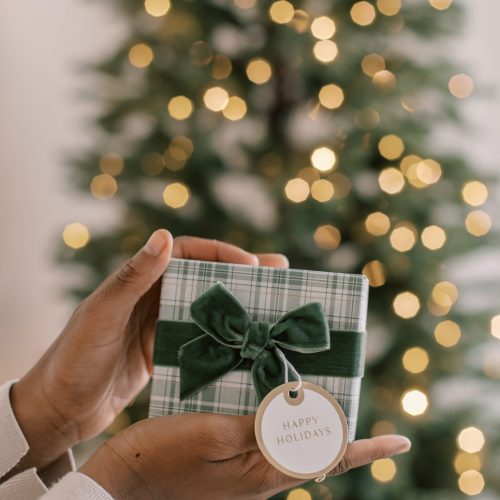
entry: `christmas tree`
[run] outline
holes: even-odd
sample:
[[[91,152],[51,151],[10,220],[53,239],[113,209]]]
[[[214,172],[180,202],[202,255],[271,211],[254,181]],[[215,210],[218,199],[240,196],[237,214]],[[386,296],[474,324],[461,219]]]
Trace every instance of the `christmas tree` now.
[[[472,93],[472,80],[451,62],[445,45],[462,24],[462,11],[449,0],[328,1],[184,0],[115,0],[116,13],[128,21],[129,37],[111,57],[94,68],[103,79],[98,94],[104,109],[96,125],[101,132],[93,150],[81,155],[72,165],[72,176],[79,189],[106,203],[115,203],[121,220],[103,235],[78,222],[65,228],[62,260],[86,267],[86,278],[74,292],[81,297],[90,291],[123,259],[133,254],[156,228],[166,227],[175,235],[188,234],[228,241],[255,252],[278,251],[288,255],[292,267],[367,274],[371,287],[367,372],[363,384],[358,437],[395,432],[406,434],[414,441],[412,453],[396,460],[387,459],[320,484],[312,483],[287,494],[289,499],[451,499],[481,492],[484,487],[499,491],[500,483],[485,455],[493,452],[494,440],[485,443],[486,423],[482,424],[472,397],[467,406],[440,404],[437,390],[446,391],[447,381],[465,372],[479,380],[500,376],[494,365],[472,373],[466,362],[466,354],[490,335],[489,316],[467,313],[456,307],[458,289],[444,274],[444,263],[483,244],[492,224],[482,207],[489,191],[463,159],[434,149],[431,140],[441,125],[461,123],[458,104]],[[144,415],[145,402],[128,409],[123,422]],[[493,319],[491,333],[500,336],[500,319]]]

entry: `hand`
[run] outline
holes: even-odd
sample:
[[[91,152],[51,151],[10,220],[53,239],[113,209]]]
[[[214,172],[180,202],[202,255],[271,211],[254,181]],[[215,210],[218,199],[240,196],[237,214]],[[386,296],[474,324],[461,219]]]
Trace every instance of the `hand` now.
[[[79,305],[61,334],[35,366],[13,387],[11,394],[13,409],[30,446],[29,453],[20,465],[21,470],[35,465],[39,470],[51,463],[77,442],[93,437],[103,431],[146,384],[152,374],[152,354],[156,319],[158,314],[161,277],[171,257],[219,261],[253,265],[287,266],[286,257],[274,254],[254,255],[234,246],[216,241],[190,237],[181,237],[173,240],[168,230],[156,231],[143,248]]]
[[[258,449],[254,433],[254,416],[241,417],[211,414],[185,414],[144,420],[122,431],[102,446],[80,470],[97,482],[115,498],[122,500],[138,498],[181,498],[186,500],[204,498],[230,499],[267,498],[281,491],[298,486],[306,481],[288,477],[269,464]],[[402,436],[392,435],[357,441],[349,445],[342,460],[330,474],[336,475],[379,459],[407,452],[411,446],[409,440]]]

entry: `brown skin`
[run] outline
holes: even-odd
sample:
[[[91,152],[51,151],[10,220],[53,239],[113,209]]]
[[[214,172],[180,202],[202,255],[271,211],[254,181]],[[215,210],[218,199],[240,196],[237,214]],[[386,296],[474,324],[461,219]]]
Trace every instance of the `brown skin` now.
[[[282,267],[288,267],[287,258],[277,254],[254,255],[232,245],[216,241],[190,237],[172,238],[167,230],[158,230],[145,246],[78,306],[61,334],[34,367],[11,389],[12,408],[31,448],[13,473],[32,467],[42,470],[75,444],[95,436],[104,430],[146,384],[152,374],[152,353],[162,274],[171,257]],[[98,451],[81,470],[101,484],[118,498],[177,497],[187,498],[205,496],[221,498],[241,498],[265,496],[300,483],[279,473],[267,463],[257,449],[254,438],[252,417],[233,417],[218,415],[184,415],[148,420],[135,424],[113,438]],[[375,459],[409,450],[409,440],[398,435],[352,443],[337,472],[368,463]]]

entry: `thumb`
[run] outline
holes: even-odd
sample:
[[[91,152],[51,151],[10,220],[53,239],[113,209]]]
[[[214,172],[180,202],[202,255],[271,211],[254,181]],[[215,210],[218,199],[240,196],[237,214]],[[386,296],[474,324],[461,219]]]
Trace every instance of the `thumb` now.
[[[105,280],[101,286],[96,290],[97,297],[106,298],[107,302],[122,307],[133,307],[136,303],[154,284],[161,276],[169,262],[173,245],[172,235],[166,229],[161,229],[154,232],[144,246],[118,270]]]

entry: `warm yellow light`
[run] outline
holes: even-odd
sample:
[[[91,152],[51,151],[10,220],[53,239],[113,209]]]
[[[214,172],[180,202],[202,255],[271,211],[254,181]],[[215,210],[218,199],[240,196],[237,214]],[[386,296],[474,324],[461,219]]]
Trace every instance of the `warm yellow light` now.
[[[496,315],[498,316],[493,317],[491,321],[491,335],[499,339],[500,339],[500,315]]]
[[[154,176],[160,175],[163,171],[165,166],[165,158],[160,154],[156,152],[151,152],[144,155],[141,160],[141,168],[147,175]]]
[[[402,158],[400,162],[400,168],[402,172],[405,176],[408,176],[409,171],[412,166],[416,164],[422,160],[422,158],[416,155],[407,155]]]
[[[272,74],[272,70],[271,66],[268,61],[262,58],[257,58],[250,61],[246,68],[247,78],[254,83],[259,84],[263,84],[267,82],[271,78]]]
[[[415,245],[417,240],[417,235],[414,226],[407,223],[401,223],[391,232],[390,239],[391,246],[396,250],[400,252],[407,252],[411,250]]]
[[[100,200],[106,200],[112,198],[115,194],[117,190],[117,183],[114,177],[108,174],[102,174],[94,177],[91,182],[90,187],[91,192],[94,197]]]
[[[304,180],[300,178],[295,178],[288,181],[285,187],[285,194],[288,199],[293,202],[298,203],[305,201],[308,197],[310,192],[309,184]]]
[[[193,104],[191,100],[185,96],[179,95],[171,98],[168,104],[168,111],[171,117],[178,120],[184,120],[188,118],[192,114],[193,110]]]
[[[163,192],[163,200],[166,205],[176,209],[184,206],[188,201],[190,197],[190,192],[188,188],[185,184],[178,182],[174,182],[174,183],[167,185]]]
[[[476,453],[480,451],[483,447],[485,443],[484,433],[479,429],[475,427],[471,426],[461,430],[457,437],[457,446],[464,451],[468,453]]]
[[[382,170],[379,175],[378,181],[381,189],[385,192],[389,194],[396,194],[402,191],[403,187],[404,189],[405,182],[403,174],[397,169],[393,167],[389,167]]]
[[[326,202],[332,199],[334,194],[334,187],[332,183],[328,180],[324,179],[321,179],[314,182],[311,187],[311,196],[317,201],[322,202]]]
[[[188,137],[182,136],[177,136],[171,139],[168,149],[168,153],[175,159],[179,161],[185,162],[192,154],[194,150],[194,146],[192,141]]]
[[[386,274],[384,265],[378,260],[374,260],[369,262],[363,267],[362,272],[363,275],[367,276],[370,286],[374,287],[379,287],[384,285],[386,281]]]
[[[342,89],[338,86],[334,84],[327,84],[320,89],[319,96],[319,100],[321,104],[328,109],[335,109],[339,108],[342,104],[344,100],[344,93]]]
[[[456,97],[462,99],[469,97],[472,93],[474,89],[474,83],[471,77],[465,74],[458,74],[451,77],[448,84],[449,89],[451,94]]]
[[[380,90],[385,92],[389,92],[395,88],[396,84],[396,78],[394,74],[390,71],[386,70],[381,70],[374,74],[373,79],[372,77],[373,84],[376,88]]]
[[[299,9],[295,9],[294,16],[289,25],[299,33],[304,33],[309,27],[309,15],[306,11]]]
[[[461,474],[458,480],[458,485],[460,490],[467,495],[472,496],[478,495],[483,491],[485,484],[484,478],[481,473],[475,470],[467,470]]]
[[[447,281],[443,281],[435,285],[432,291],[432,299],[438,306],[443,307],[450,308],[456,301],[458,297],[458,291],[456,286],[452,283]]]
[[[375,460],[371,465],[371,473],[374,479],[378,481],[383,483],[392,481],[396,474],[397,470],[396,465],[393,459],[389,458]]]
[[[100,157],[99,164],[100,168],[102,172],[116,177],[121,174],[124,168],[124,162],[121,156],[115,153],[107,153]]]
[[[427,409],[429,404],[427,396],[421,391],[417,389],[413,389],[405,392],[402,397],[401,402],[403,410],[408,414],[412,416],[417,416],[421,415],[425,413]]]
[[[480,470],[482,466],[481,457],[477,454],[471,454],[463,451],[459,451],[456,455],[454,459],[454,466],[455,470],[459,475],[467,470]]]
[[[247,110],[247,106],[244,100],[237,96],[230,97],[227,105],[223,111],[223,115],[228,119],[232,121],[236,121],[242,119],[246,114]]]
[[[396,296],[393,302],[393,309],[397,315],[404,319],[409,319],[415,317],[418,313],[421,307],[419,298],[415,294],[411,292],[402,292]]]
[[[490,217],[485,211],[477,210],[472,212],[466,217],[465,224],[467,231],[474,236],[479,237],[483,236],[489,233],[492,226],[492,222]]]
[[[340,245],[341,241],[341,234],[339,230],[335,227],[331,225],[322,225],[317,228],[314,233],[313,237],[316,245],[320,248],[328,250],[334,250]]]
[[[138,43],[130,48],[128,55],[129,60],[132,65],[138,68],[143,68],[148,66],[152,61],[154,56],[152,50],[149,46],[144,43]]]
[[[365,227],[367,232],[375,236],[381,236],[386,235],[390,228],[390,221],[389,217],[385,214],[381,212],[375,212],[368,215],[365,221]]]
[[[476,207],[482,205],[487,201],[488,197],[488,190],[485,184],[478,181],[472,181],[465,184],[462,190],[462,196],[465,202],[470,205]]]
[[[229,101],[229,95],[227,91],[223,88],[219,86],[208,88],[204,94],[203,99],[205,106],[210,110],[216,112],[220,112],[228,105]]]
[[[336,161],[336,157],[335,152],[328,147],[324,146],[325,147],[320,147],[314,150],[311,155],[311,162],[314,167],[320,171],[324,172],[333,169],[335,165]]]
[[[450,320],[445,321],[441,322],[436,326],[434,333],[435,339],[438,343],[444,347],[452,347],[456,345],[460,340],[461,336],[461,330],[458,324]]]
[[[381,155],[385,158],[390,160],[394,160],[398,158],[403,154],[405,147],[402,139],[392,133],[381,138],[378,144],[378,148]]]
[[[443,10],[447,9],[452,5],[453,1],[454,0],[429,0],[430,5],[436,9],[439,10]]]
[[[257,0],[233,0],[234,4],[240,8],[243,9],[249,9],[255,6]]]
[[[380,115],[376,109],[369,107],[360,110],[355,114],[354,119],[356,126],[362,129],[366,130],[370,130],[375,128],[380,122]]]
[[[335,42],[328,40],[321,40],[316,42],[313,48],[313,53],[317,60],[323,63],[328,63],[334,61],[338,54],[338,48]]]
[[[232,70],[232,65],[231,61],[227,56],[218,54],[213,57],[212,61],[211,76],[216,80],[222,80],[228,77]]]
[[[363,59],[361,64],[362,70],[367,76],[373,77],[376,73],[385,69],[386,67],[385,59],[381,55],[374,53],[365,56]]]
[[[377,0],[377,8],[383,15],[388,16],[392,16],[396,15],[400,12],[401,8],[401,0]]]
[[[442,172],[441,166],[437,161],[430,159],[425,159],[410,166],[407,173],[408,178],[415,187],[421,188],[436,183],[441,178]]]
[[[393,422],[386,420],[382,420],[374,423],[372,427],[370,432],[371,436],[376,436],[390,434],[396,434],[397,430]]]
[[[85,247],[88,243],[90,239],[90,235],[87,227],[80,223],[73,223],[66,226],[63,232],[63,240],[66,245],[71,248],[75,249],[79,249]]]
[[[438,250],[442,248],[446,242],[447,237],[445,231],[440,227],[436,225],[432,225],[425,228],[421,235],[421,239],[424,246],[430,250]]]
[[[322,16],[315,19],[314,20],[311,25],[311,31],[314,37],[320,40],[325,40],[331,38],[335,34],[336,28],[335,22],[330,18],[326,16]]]
[[[146,10],[149,15],[156,17],[160,17],[166,14],[169,10],[171,6],[170,0],[145,0],[144,5]]]
[[[367,26],[373,23],[376,17],[376,12],[374,7],[369,2],[365,1],[359,1],[354,4],[351,9],[350,14],[353,22],[361,26]]]
[[[294,7],[289,1],[280,0],[273,3],[269,10],[270,18],[275,22],[279,24],[285,24],[289,22],[293,19],[294,13]]]
[[[352,186],[349,177],[341,173],[335,173],[329,176],[334,186],[334,198],[338,200],[346,198],[349,194],[351,190]]]
[[[291,490],[287,495],[286,500],[312,500],[312,497],[310,493],[306,490],[302,488],[298,488]]]
[[[402,358],[402,363],[405,369],[410,373],[417,374],[425,371],[429,363],[429,356],[426,350],[419,347],[414,347],[405,351],[405,352]]]

